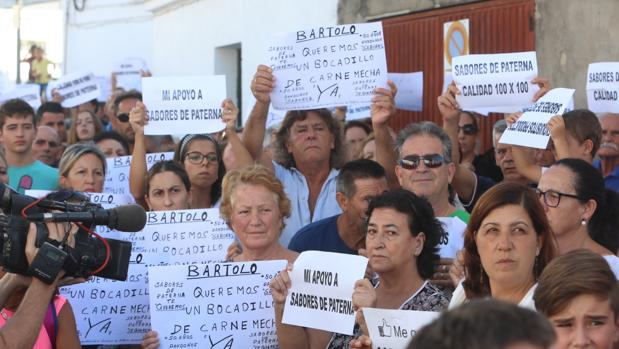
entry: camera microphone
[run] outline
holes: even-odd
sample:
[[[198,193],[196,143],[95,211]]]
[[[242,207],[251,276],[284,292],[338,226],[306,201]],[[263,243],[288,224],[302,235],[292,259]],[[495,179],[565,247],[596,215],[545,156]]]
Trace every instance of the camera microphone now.
[[[146,223],[146,212],[140,205],[123,205],[110,209],[100,209],[83,212],[52,212],[38,213],[27,215],[27,219],[31,221],[46,222],[73,222],[92,223],[96,225],[105,225],[112,229],[125,232],[137,232],[143,229]]]

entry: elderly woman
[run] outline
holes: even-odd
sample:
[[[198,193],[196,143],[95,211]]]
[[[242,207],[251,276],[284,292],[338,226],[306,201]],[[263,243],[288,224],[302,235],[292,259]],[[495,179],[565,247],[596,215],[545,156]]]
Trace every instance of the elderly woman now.
[[[465,280],[455,289],[450,305],[450,309],[470,299],[490,297],[517,304],[524,307],[534,308],[532,298],[537,279],[547,264],[554,257],[554,246],[552,232],[543,209],[534,191],[524,185],[506,182],[497,185],[484,193],[473,210],[464,237],[464,258]]]
[[[445,234],[428,201],[406,190],[400,189],[382,194],[371,201],[368,210],[368,222],[366,245],[370,268],[378,274],[379,280],[375,287],[366,279],[357,281],[352,297],[354,306],[358,309],[362,307],[371,307],[408,310],[441,311],[447,307],[448,299],[437,287],[428,281],[433,274],[434,264],[439,258],[437,245],[441,236]],[[349,336],[284,324],[282,320],[286,296],[291,284],[287,271],[282,271],[271,283],[272,295],[274,299],[277,325],[277,332],[281,349],[292,348],[348,348],[352,340],[361,334],[359,326],[355,326],[355,336]]]
[[[619,339],[619,285],[607,262],[599,254],[581,249],[572,251],[555,259],[546,267],[539,280],[539,285],[534,294],[535,305],[538,311],[548,317],[555,330],[557,338],[554,349],[585,348],[612,349]]]
[[[563,254],[575,249],[583,248],[594,252],[604,257],[610,265],[615,274],[619,277],[619,258],[613,254],[617,251],[618,242],[619,218],[618,196],[616,192],[605,188],[603,178],[599,171],[583,160],[569,158],[558,161],[543,174],[539,182],[537,191],[543,204],[549,221],[556,238],[559,254]]]
[[[284,219],[290,215],[290,202],[284,192],[282,183],[265,167],[258,165],[252,165],[239,170],[230,171],[224,178],[222,187],[223,197],[220,209],[221,215],[235,233],[243,251],[232,259],[236,262],[249,261],[279,260],[283,259],[293,263],[299,253],[288,250],[279,243],[279,237],[284,226]],[[142,348],[152,349],[160,347],[156,331],[150,331],[143,337]]]
[[[72,118],[72,123],[68,135],[68,144],[91,142],[98,133],[102,132],[103,127],[98,117],[88,110],[83,110],[76,113]]]
[[[102,192],[105,178],[106,166],[105,156],[98,148],[92,145],[82,144],[78,143],[70,146],[66,149],[61,157],[59,164],[59,186],[64,189],[69,189],[81,192]]]

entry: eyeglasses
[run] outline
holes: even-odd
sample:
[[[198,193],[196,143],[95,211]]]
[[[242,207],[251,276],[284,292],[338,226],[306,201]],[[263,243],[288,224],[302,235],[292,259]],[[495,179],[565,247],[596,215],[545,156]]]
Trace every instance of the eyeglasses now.
[[[185,155],[185,159],[186,159],[191,163],[197,165],[203,164],[202,163],[205,158],[206,159],[208,164],[209,163],[216,163],[218,162],[218,158],[216,154],[214,153],[203,154],[199,152],[195,151],[194,152],[190,152]]]
[[[536,192],[539,197],[543,197],[544,203],[549,207],[553,207],[553,208],[557,207],[560,203],[562,196],[574,198],[579,200],[581,198],[574,194],[563,193],[553,190],[542,191],[536,188]]]
[[[399,165],[403,168],[409,170],[413,170],[418,168],[422,159],[426,167],[431,168],[437,168],[443,165],[444,161],[444,157],[438,154],[429,154],[421,156],[415,155],[410,155],[406,156],[399,161]]]
[[[127,113],[122,113],[118,115],[117,114],[117,118],[119,122],[125,123],[129,121],[129,114]]]
[[[478,131],[478,129],[476,125],[474,124],[466,124],[462,126],[457,127],[459,128],[459,131],[461,131],[466,135],[475,135]]]

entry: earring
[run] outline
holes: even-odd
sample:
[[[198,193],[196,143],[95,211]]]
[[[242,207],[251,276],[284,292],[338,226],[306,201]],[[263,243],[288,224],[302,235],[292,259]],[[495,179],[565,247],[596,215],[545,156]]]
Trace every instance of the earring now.
[[[581,223],[582,226],[586,226],[587,224],[587,222],[584,218],[583,220],[582,218]]]
[[[540,251],[539,246],[536,250],[536,257],[539,256]]]

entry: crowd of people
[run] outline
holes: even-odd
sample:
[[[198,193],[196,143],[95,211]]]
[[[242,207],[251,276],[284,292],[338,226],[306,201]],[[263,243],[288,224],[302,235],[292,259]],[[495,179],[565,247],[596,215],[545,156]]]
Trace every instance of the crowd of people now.
[[[224,129],[216,134],[189,134],[176,141],[172,136],[146,136],[147,108],[139,91],[114,90],[107,103],[88,102],[71,109],[62,108],[57,95],[35,110],[21,99],[8,100],[0,106],[0,137],[3,149],[0,158],[0,181],[23,194],[27,189],[103,192],[107,158],[131,155],[129,186],[135,201],[151,211],[216,208],[238,239],[227,250],[228,261],[285,260],[290,264],[270,282],[279,348],[371,348],[371,342],[361,307],[443,312],[442,316],[418,332],[410,346],[416,348],[516,348],[514,344],[528,344],[527,348],[611,348],[619,342],[619,214],[619,114],[596,115],[582,108],[553,117],[547,125],[552,137],[546,150],[499,143],[503,133],[521,114],[507,115],[493,126],[491,135],[480,134],[480,114],[459,108],[455,83],[436,100],[443,122],[412,123],[397,132],[388,126],[395,113],[396,84],[373,91],[370,120],[345,120],[345,109],[290,110],[273,133],[265,126],[275,79],[270,67],[258,66],[250,87],[256,101],[243,130],[235,128],[239,110],[229,98],[222,102]],[[286,296],[291,285],[290,272],[299,253],[310,250],[363,255],[369,259],[366,278],[357,281],[351,296],[357,315],[353,336],[282,323]],[[53,292],[60,278],[51,287],[10,272],[0,279],[0,299],[3,303],[0,339],[7,347],[80,348],[70,302]],[[19,311],[32,312],[35,306],[42,308],[40,316],[29,318],[41,329],[38,337],[19,332],[20,339],[4,334],[15,330]],[[162,161],[147,169],[147,153],[174,151],[173,160]],[[158,348],[157,328],[144,335],[142,348]],[[492,136],[493,148],[480,153],[480,137]],[[535,79],[540,88],[535,100],[551,89],[548,80]],[[56,316],[56,326],[43,319],[46,307]],[[36,247],[28,245],[29,261],[36,255]],[[39,301],[23,305],[36,296]]]

